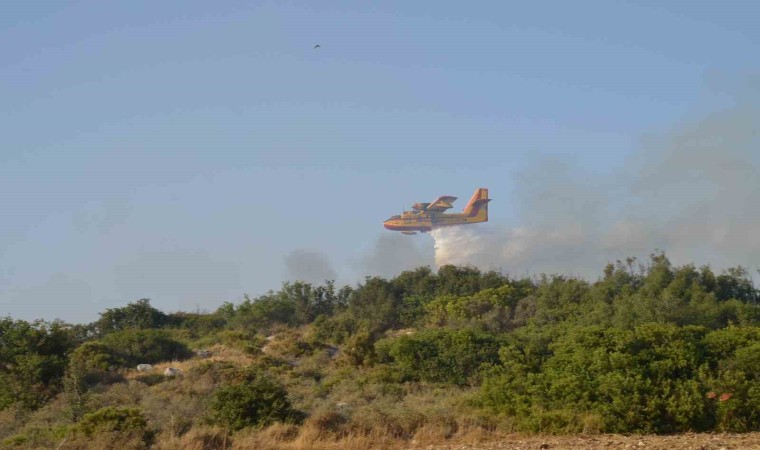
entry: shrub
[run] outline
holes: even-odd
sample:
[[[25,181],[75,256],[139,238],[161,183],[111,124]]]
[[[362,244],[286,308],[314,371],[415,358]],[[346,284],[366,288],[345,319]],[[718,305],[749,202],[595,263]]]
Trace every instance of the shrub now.
[[[83,344],[79,347],[71,354],[66,374],[65,383],[67,390],[75,389],[81,393],[89,386],[100,383],[110,383],[122,380],[121,376],[113,371],[119,366],[121,362],[116,355],[114,350],[105,345],[100,342],[92,341]]]
[[[231,330],[226,330],[221,332],[217,335],[218,341],[227,346],[239,349],[250,355],[257,355],[261,353],[261,349],[264,345],[266,341],[260,336],[252,332],[235,331]]]
[[[20,435],[15,435],[5,439],[1,442],[4,447],[28,447],[28,439],[26,435],[18,434]]]
[[[375,340],[369,332],[361,331],[349,338],[345,345],[340,359],[353,366],[360,366],[366,364],[371,364],[375,359],[375,347],[374,349]]]
[[[285,390],[280,384],[260,373],[254,373],[249,375],[245,381],[237,384],[228,384],[216,390],[211,401],[208,419],[210,423],[227,427],[233,430],[237,430],[248,427],[259,427],[268,425],[274,422],[287,421],[296,419],[296,413],[292,409]]]
[[[729,327],[709,333],[705,339],[709,353],[714,357],[714,364],[717,369],[712,378],[706,380],[711,390],[707,395],[710,410],[715,416],[716,428],[721,431],[752,431],[760,428],[760,417],[757,413],[760,407],[760,345],[757,341],[760,337],[760,327]]]
[[[127,367],[135,366],[142,363],[147,363],[151,364],[163,361],[188,359],[193,356],[191,350],[184,344],[171,338],[166,332],[155,330],[125,330],[108,335],[100,341],[108,350],[118,364]]]
[[[167,380],[166,376],[160,373],[154,373],[152,374],[148,374],[137,376],[135,380],[146,385],[151,386],[155,385]]]
[[[141,410],[137,408],[126,408],[106,407],[91,413],[85,414],[77,426],[77,430],[87,436],[91,436],[101,432],[144,432],[147,428],[147,422]]]
[[[119,447],[128,441],[131,447],[135,446],[135,442],[141,446],[150,446],[155,436],[155,431],[149,428],[147,421],[141,409],[137,408],[127,408],[105,407],[91,413],[85,414],[82,419],[73,429],[75,441],[82,440],[82,437],[91,438],[97,438],[98,446]]]
[[[605,432],[672,432],[710,429],[711,423],[699,375],[705,368],[701,343],[705,328],[657,324],[646,324],[631,330],[596,327],[568,328],[548,346],[552,353],[539,365],[531,367],[527,362],[527,348],[519,345],[502,349],[503,363],[487,376],[481,392],[483,404],[494,412],[516,417],[519,428],[529,431],[555,432],[557,423],[562,422],[560,430],[575,431],[587,427],[580,418],[591,416],[601,417],[600,426]],[[551,425],[546,419],[552,416]]]
[[[205,361],[197,365],[190,368],[189,375],[195,378],[206,375],[216,384],[223,382],[227,382],[236,378],[239,370],[235,365],[227,361],[213,361]]]
[[[326,410],[327,411],[320,411],[315,413],[308,418],[305,425],[314,428],[320,436],[331,435],[340,435],[347,423],[347,418],[338,412]]]
[[[390,358],[398,369],[407,379],[434,382],[444,382],[459,385],[465,385],[473,381],[482,365],[498,363],[499,345],[495,337],[490,334],[466,330],[433,329],[394,339],[387,339],[379,342],[376,346],[380,354]]]
[[[509,317],[511,311],[517,304],[519,292],[508,285],[504,285],[497,288],[485,289],[470,296],[462,296],[444,295],[436,298],[425,306],[434,323],[443,323],[450,321],[468,319],[481,319],[489,313],[495,310],[501,310],[504,315]]]
[[[1,442],[0,448],[50,448],[54,446],[58,446],[58,443],[64,440],[69,431],[69,427],[57,425],[52,427],[48,425],[44,427],[32,426],[25,427],[23,432],[7,438]]]

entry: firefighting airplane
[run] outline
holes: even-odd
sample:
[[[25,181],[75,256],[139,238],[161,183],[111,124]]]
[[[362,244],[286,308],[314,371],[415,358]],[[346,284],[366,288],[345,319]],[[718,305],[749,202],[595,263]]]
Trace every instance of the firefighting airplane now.
[[[488,201],[488,188],[479,188],[474,193],[462,213],[445,213],[444,211],[453,207],[453,203],[458,197],[442,196],[431,203],[415,203],[412,207],[412,211],[405,211],[400,215],[395,215],[384,222],[384,228],[391,230],[398,231],[408,235],[415,235],[418,231],[423,233],[430,231],[434,228],[445,226],[462,225],[488,221]]]

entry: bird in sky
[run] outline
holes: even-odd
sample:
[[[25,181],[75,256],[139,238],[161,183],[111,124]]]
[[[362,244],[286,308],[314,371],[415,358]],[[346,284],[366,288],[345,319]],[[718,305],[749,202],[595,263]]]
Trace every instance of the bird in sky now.
[[[322,47],[318,44],[317,44],[312,48],[316,49]]]

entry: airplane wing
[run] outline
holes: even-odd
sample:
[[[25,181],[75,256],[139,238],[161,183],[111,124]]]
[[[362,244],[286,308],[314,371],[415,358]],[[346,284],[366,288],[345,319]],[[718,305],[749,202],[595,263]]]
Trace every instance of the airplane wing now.
[[[427,206],[426,211],[435,211],[442,212],[448,209],[453,207],[452,203],[457,199],[457,197],[449,196],[441,196]]]

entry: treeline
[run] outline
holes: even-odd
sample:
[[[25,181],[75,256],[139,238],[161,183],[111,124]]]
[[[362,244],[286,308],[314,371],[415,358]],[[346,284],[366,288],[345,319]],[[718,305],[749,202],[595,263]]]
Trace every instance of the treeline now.
[[[237,348],[254,358],[250,366],[204,366],[203,373],[215,373],[212,395],[192,423],[212,423],[232,430],[280,421],[298,423],[322,412],[351,371],[370,383],[398,392],[411,389],[451,389],[466,393],[463,410],[487,426],[539,432],[618,432],[747,431],[760,429],[760,294],[747,270],[739,267],[716,273],[709,267],[673,266],[664,254],[654,254],[645,264],[633,259],[608,265],[596,282],[554,274],[524,279],[468,267],[417,268],[390,279],[369,277],[354,287],[337,287],[329,281],[320,286],[301,282],[285,283],[280,290],[236,304],[226,303],[212,313],[160,312],[145,299],[104,311],[96,322],[84,325],[0,319],[0,409],[28,415],[56,401],[65,403],[59,424],[82,430],[82,422],[105,420],[112,431],[120,426],[119,413],[99,411],[91,400],[101,389],[129,382],[123,375],[137,364],[192,358],[192,348],[220,345]],[[290,337],[279,357],[261,353],[270,338],[279,333]],[[339,411],[330,427],[349,427],[354,419],[349,411]],[[139,405],[126,404],[130,423],[141,423]],[[308,382],[317,392],[310,397],[292,390]],[[322,359],[307,371],[292,362]],[[155,423],[145,439],[163,431],[165,424]],[[264,409],[269,421],[258,420]]]

